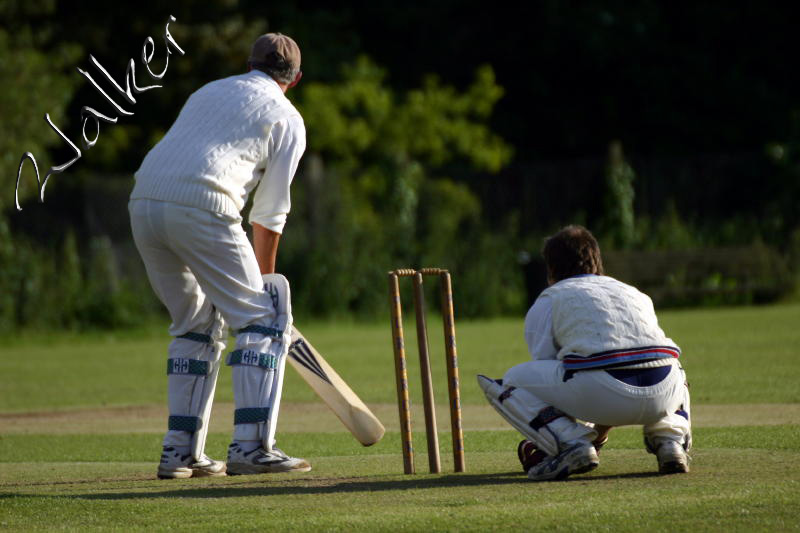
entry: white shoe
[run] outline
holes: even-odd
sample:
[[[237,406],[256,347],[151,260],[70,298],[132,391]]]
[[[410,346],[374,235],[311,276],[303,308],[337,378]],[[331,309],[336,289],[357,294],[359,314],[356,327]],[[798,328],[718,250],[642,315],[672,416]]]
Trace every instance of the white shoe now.
[[[237,443],[233,443],[229,446],[228,453],[227,470],[229,475],[238,475],[287,472],[307,472],[311,470],[311,465],[303,459],[290,457],[278,448],[273,448],[272,452],[268,452],[262,447],[245,453]]]
[[[596,468],[600,463],[594,446],[590,443],[582,441],[568,443],[568,447],[555,456],[548,456],[528,470],[528,478],[535,481],[556,480],[561,480],[571,475],[588,472]]]
[[[659,469],[659,473],[663,474],[686,473],[690,472],[688,463],[690,458],[682,446],[677,441],[666,439],[659,439],[656,444],[656,448],[655,453],[658,461]]]
[[[198,477],[214,477],[226,475],[226,466],[224,462],[212,460],[204,454],[199,461],[195,461],[190,454],[182,454],[173,447],[169,446],[165,446],[162,451],[161,460],[158,469],[157,476],[161,479],[168,479]]]

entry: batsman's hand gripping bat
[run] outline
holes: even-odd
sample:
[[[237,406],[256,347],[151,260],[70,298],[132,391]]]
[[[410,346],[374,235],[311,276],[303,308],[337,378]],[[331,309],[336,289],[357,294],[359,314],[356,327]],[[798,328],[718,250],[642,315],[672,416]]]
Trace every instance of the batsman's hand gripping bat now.
[[[385,428],[378,419],[299,331],[296,327],[293,327],[290,348],[288,354],[288,360],[292,366],[315,392],[337,416],[359,442],[365,446],[369,446],[379,441],[384,434]]]

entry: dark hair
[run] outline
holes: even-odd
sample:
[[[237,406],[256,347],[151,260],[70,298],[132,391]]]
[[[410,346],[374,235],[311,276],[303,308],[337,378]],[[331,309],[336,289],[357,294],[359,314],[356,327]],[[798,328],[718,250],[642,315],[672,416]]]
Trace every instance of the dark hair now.
[[[599,246],[593,235],[584,227],[577,225],[568,225],[551,237],[547,238],[542,251],[550,278],[555,282],[580,274],[604,274],[601,255]]]
[[[293,68],[289,61],[276,52],[272,52],[267,56],[265,61],[261,62],[254,62],[252,61],[248,63],[251,68],[262,71],[270,76],[276,81],[282,83],[289,84],[294,81],[299,71],[299,68]]]

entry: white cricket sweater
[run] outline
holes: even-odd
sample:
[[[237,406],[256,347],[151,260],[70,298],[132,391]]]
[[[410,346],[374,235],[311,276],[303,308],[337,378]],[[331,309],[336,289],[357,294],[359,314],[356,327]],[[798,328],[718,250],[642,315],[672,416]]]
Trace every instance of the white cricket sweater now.
[[[286,97],[277,83],[265,73],[255,70],[247,73],[210,82],[190,96],[175,122],[163,138],[150,151],[135,174],[136,182],[130,199],[146,198],[177,203],[227,215],[238,218],[251,191],[258,185],[249,220],[281,234],[291,207],[289,188],[306,143],[304,123],[299,113]]]
[[[607,276],[588,275],[569,278],[558,282],[543,291],[539,298],[549,299],[551,310],[553,344],[558,351],[556,358],[564,361],[565,368],[599,368],[640,362],[657,358],[677,358],[680,352],[676,344],[664,334],[658,323],[651,299],[634,287]]]

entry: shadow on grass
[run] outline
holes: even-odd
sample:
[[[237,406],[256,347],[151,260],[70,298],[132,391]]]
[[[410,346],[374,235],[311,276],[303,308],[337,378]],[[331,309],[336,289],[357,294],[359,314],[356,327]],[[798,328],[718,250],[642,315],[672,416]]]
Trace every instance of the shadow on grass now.
[[[433,477],[420,477],[384,480],[375,480],[369,477],[353,478],[307,478],[278,480],[264,482],[253,476],[241,476],[241,482],[230,482],[230,477],[226,478],[227,484],[211,487],[194,487],[179,484],[180,480],[156,481],[164,487],[175,484],[167,490],[127,492],[89,493],[53,496],[7,493],[0,493],[0,500],[23,496],[64,498],[94,500],[141,500],[157,498],[209,498],[327,494],[360,492],[393,491],[479,486],[497,486],[524,483],[530,483],[522,472],[511,472],[480,474],[455,474]],[[589,483],[617,479],[631,479],[655,477],[660,475],[655,472],[639,472],[612,475],[569,478],[563,481],[544,482],[548,484],[577,483]]]
[[[226,484],[212,487],[207,486],[194,488],[185,484],[180,480],[166,480],[157,482],[166,488],[172,486],[170,490],[103,493],[91,493],[53,496],[53,497],[95,500],[132,500],[158,498],[209,498],[323,494],[380,491],[400,491],[405,490],[485,485],[490,486],[517,483],[524,479],[523,474],[506,472],[489,474],[455,474],[429,478],[411,478],[384,480],[375,480],[369,477],[357,478],[300,478],[269,481],[264,481],[255,476],[244,476],[232,478],[243,481],[230,483],[231,477],[225,478]],[[21,496],[13,493],[0,493],[0,500]],[[40,495],[28,495],[36,498]]]
[[[598,475],[583,478],[579,477],[574,478],[570,478],[566,481],[587,481],[585,482],[594,481],[616,480],[629,479],[642,479],[654,477],[662,477],[664,476],[656,471],[649,471],[647,472],[636,472],[620,474]]]

